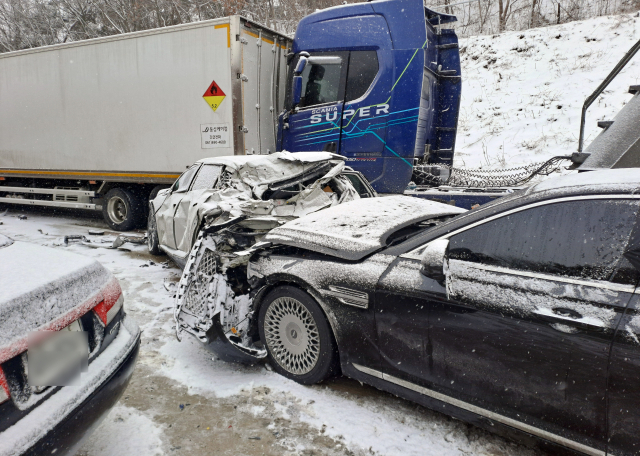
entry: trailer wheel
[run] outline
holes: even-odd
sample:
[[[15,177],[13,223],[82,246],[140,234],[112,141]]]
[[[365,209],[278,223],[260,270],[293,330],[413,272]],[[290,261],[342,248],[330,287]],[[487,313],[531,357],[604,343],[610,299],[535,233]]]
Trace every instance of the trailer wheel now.
[[[104,219],[111,229],[118,231],[129,231],[139,226],[141,219],[144,220],[145,212],[145,206],[141,198],[129,190],[118,188],[113,188],[107,192],[104,198],[102,211]]]

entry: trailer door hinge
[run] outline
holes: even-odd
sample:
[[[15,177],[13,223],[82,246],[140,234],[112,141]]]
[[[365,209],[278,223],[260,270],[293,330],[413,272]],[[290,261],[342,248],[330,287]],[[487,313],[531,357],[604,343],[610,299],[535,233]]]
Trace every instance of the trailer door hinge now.
[[[244,74],[240,74],[240,79],[244,82],[248,82],[249,80],[249,78]]]
[[[241,44],[246,44],[244,45],[248,44],[248,40],[244,39],[246,38],[241,37],[240,40]]]
[[[239,130],[244,133],[248,133],[249,131],[249,129],[245,126],[241,126],[243,125],[239,126]]]

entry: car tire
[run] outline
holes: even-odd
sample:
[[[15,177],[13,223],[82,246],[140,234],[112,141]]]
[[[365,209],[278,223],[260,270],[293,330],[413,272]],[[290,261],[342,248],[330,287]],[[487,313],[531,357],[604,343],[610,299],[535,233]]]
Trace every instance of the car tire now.
[[[282,286],[273,290],[266,296],[260,309],[258,325],[261,339],[267,350],[269,360],[276,371],[282,375],[299,383],[307,385],[318,383],[337,373],[339,369],[337,345],[328,322],[322,310],[315,300],[305,292],[293,286]]]
[[[118,231],[129,231],[141,225],[141,220],[144,220],[145,212],[145,206],[142,198],[130,190],[119,188],[113,188],[107,192],[103,200],[102,208],[103,218],[111,229]]]
[[[148,213],[147,232],[147,242],[149,254],[150,253],[154,255],[160,255],[164,253],[159,246],[159,237],[157,229],[156,217],[152,206],[150,202]]]

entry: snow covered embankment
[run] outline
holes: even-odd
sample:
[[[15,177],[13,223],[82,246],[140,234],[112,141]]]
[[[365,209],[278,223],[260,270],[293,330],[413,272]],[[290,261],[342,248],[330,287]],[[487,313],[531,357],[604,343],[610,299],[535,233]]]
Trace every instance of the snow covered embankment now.
[[[592,93],[633,44],[640,39],[640,17],[638,13],[598,18],[520,32],[508,32],[500,35],[471,37],[460,40],[463,88],[454,166],[465,168],[507,168],[546,160],[554,156],[569,155],[577,150],[581,109],[585,98]],[[628,91],[629,86],[640,84],[640,55],[637,55],[589,109],[586,122],[585,147],[600,133],[597,120],[611,120],[631,97]]]

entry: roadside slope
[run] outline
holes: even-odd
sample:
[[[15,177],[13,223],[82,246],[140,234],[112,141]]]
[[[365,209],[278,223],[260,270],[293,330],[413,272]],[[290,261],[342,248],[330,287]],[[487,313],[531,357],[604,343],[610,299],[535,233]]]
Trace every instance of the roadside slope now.
[[[471,37],[460,40],[463,85],[460,117],[454,166],[470,168],[505,168],[542,161],[557,155],[569,155],[577,150],[581,109],[585,98],[590,95],[634,43],[640,39],[640,13],[615,16],[609,16],[520,32],[507,32],[500,35]],[[611,120],[631,97],[628,91],[629,86],[640,84],[640,55],[637,55],[592,106],[587,114],[585,147],[601,132],[597,125],[597,120]]]

